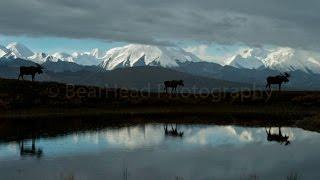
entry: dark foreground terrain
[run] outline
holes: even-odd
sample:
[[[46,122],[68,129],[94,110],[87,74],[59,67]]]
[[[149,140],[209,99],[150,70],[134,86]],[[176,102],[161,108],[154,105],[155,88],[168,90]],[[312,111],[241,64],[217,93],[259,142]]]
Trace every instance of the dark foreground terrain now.
[[[95,87],[70,85],[52,82],[35,82],[0,79],[0,139],[17,139],[16,132],[37,132],[41,134],[58,134],[70,130],[80,130],[93,129],[104,126],[117,126],[129,124],[156,122],[181,123],[231,124],[247,126],[295,126],[310,130],[320,131],[320,117],[318,113],[320,108],[320,92],[314,91],[285,91],[281,92],[251,91],[244,89],[216,89],[212,92],[204,91],[200,93],[183,93],[171,94],[129,90],[123,89],[110,89]]]

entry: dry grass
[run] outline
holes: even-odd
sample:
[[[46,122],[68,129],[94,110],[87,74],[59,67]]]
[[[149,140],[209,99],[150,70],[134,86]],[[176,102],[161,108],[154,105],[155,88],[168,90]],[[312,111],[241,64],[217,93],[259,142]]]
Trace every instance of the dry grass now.
[[[303,129],[315,131],[320,132],[320,113],[317,113],[319,114],[309,117],[307,117],[302,120],[297,121],[296,125],[299,127],[303,128]]]
[[[199,122],[209,118],[217,123],[232,123],[242,121],[242,125],[256,125],[259,123],[265,124],[266,122],[275,121],[278,123],[295,124],[291,122],[298,122],[298,126],[311,127],[316,129],[320,129],[319,116],[299,121],[305,117],[309,117],[317,113],[320,108],[317,103],[320,97],[320,92],[294,91],[273,92],[270,97],[266,92],[255,91],[239,92],[225,92],[221,94],[217,92],[209,94],[167,94],[163,93],[130,91],[121,89],[106,89],[97,87],[83,86],[73,86],[70,90],[66,84],[51,82],[35,82],[0,79],[0,119],[37,119],[73,117],[116,119],[132,118],[157,119],[173,119],[178,122],[184,123],[186,118],[194,120],[191,122]],[[100,92],[94,95],[89,92]]]

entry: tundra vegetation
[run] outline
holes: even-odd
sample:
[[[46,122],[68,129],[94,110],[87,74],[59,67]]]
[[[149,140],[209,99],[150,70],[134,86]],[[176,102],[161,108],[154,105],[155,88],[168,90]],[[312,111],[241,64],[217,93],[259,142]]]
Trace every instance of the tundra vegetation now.
[[[61,83],[49,82],[39,82],[21,81],[5,79],[0,79],[0,119],[44,119],[70,117],[115,119],[130,118],[131,123],[135,123],[131,118],[140,118],[138,122],[157,121],[164,121],[163,119],[170,119],[171,123],[205,123],[228,124],[234,124],[258,126],[271,125],[286,125],[303,127],[304,128],[319,131],[320,127],[319,118],[320,92],[312,91],[245,91],[215,92],[199,94],[132,91],[124,89],[103,88],[77,85],[69,85]]]

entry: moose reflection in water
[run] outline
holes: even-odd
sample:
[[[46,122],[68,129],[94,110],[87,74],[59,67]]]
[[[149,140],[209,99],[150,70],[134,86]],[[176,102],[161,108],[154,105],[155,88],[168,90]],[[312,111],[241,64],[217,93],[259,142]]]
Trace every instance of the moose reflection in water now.
[[[43,152],[41,148],[36,148],[35,142],[35,138],[34,137],[31,141],[31,148],[30,146],[28,147],[24,144],[24,140],[19,141],[20,155],[21,157],[25,156],[29,156],[33,157],[34,156],[38,158],[40,158],[43,154]]]
[[[172,130],[168,129],[168,124],[165,124],[164,126],[165,136],[178,137],[182,137],[184,133],[183,131],[178,131],[177,129],[177,125],[176,123],[174,128],[172,125],[173,124],[170,124],[171,128],[171,129]]]
[[[283,135],[281,131],[281,127],[278,127],[278,133],[272,133],[271,131],[271,127],[267,128],[266,126],[265,128],[267,135],[267,140],[270,141],[275,141],[281,144],[284,144],[286,146],[290,144],[289,137],[290,136],[284,135]]]

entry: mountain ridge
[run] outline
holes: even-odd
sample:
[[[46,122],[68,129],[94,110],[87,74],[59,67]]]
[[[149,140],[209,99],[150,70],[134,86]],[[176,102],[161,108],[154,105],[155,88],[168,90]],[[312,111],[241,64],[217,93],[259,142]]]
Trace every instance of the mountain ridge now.
[[[196,62],[200,62],[201,60],[193,54],[187,52],[180,48],[176,47],[153,46],[149,45],[140,45],[130,44],[125,46],[111,49],[109,50],[104,58],[104,61],[99,65],[108,70],[110,70],[121,67],[144,66],[150,66],[175,67],[182,63],[191,61]]]
[[[189,62],[205,62],[197,57],[197,56],[178,47],[154,46],[149,45],[133,44],[125,45],[127,46],[113,48],[107,51],[102,51],[96,48],[95,48],[88,52],[78,52],[70,53],[58,52],[51,54],[40,52],[33,52],[23,44],[13,42],[6,46],[8,47],[0,46],[0,57],[5,57],[10,59],[19,58],[26,59],[41,64],[47,61],[54,61],[52,62],[64,61],[76,63],[82,65],[94,65],[99,66],[107,70],[118,68],[137,66],[160,66],[168,68],[174,68]],[[281,47],[272,49],[260,48],[247,48],[234,55],[223,64],[223,66],[228,65],[240,69],[259,69],[268,68],[280,71],[290,71],[301,70],[307,73],[316,73],[320,74],[320,54],[310,52],[302,50],[298,50],[286,47]]]
[[[302,50],[297,50],[287,47],[281,47],[274,49],[270,50],[266,50],[261,48],[252,48],[246,49],[231,58],[227,64],[234,67],[242,69],[254,69],[269,68],[274,70],[283,71],[290,71],[301,70],[307,73],[311,72],[314,73],[320,73],[320,54],[317,54]]]
[[[27,58],[22,58],[10,56],[11,52],[5,48],[3,51],[7,54],[0,58],[0,66],[11,70],[11,72],[4,70],[2,75],[6,77],[6,73],[11,77],[15,77],[18,71],[18,66],[31,66],[37,63],[41,64],[47,71],[59,74],[67,72],[73,73],[73,75],[67,74],[74,78],[74,82],[79,81],[75,75],[84,79],[87,78],[86,72],[96,75],[96,79],[100,79],[101,72],[105,72],[117,69],[124,69],[132,67],[147,67],[144,69],[148,71],[148,67],[160,67],[177,71],[205,78],[213,78],[228,81],[249,84],[254,84],[258,86],[264,86],[266,77],[277,75],[285,70],[280,71],[269,67],[257,66],[254,68],[249,68],[235,67],[231,65],[222,65],[215,63],[202,61],[192,54],[178,48],[171,47],[171,48],[162,50],[151,46],[139,46],[142,48],[137,51],[134,48],[123,53],[114,54],[114,52],[122,52],[122,48],[116,48],[106,53],[95,49],[90,52],[74,54],[73,55],[60,53],[55,57],[44,53],[35,53],[31,56]],[[314,69],[308,68],[311,62],[303,71],[290,65],[290,71],[288,71],[292,76],[286,87],[294,89],[320,89],[320,74],[314,73]],[[69,58],[76,57],[94,56],[109,62],[109,58],[119,58],[112,68],[106,68],[101,65],[80,64],[72,59],[66,60],[62,58]],[[241,52],[241,61],[250,58],[261,61],[265,58],[270,58],[274,56],[278,57],[277,54],[271,56],[269,52],[265,52],[258,49],[255,50],[245,51]],[[284,49],[280,55],[296,53],[300,56],[304,56],[304,52],[295,52],[290,49]],[[167,66],[163,67],[163,63],[168,61],[174,64],[168,64],[174,66]],[[156,52],[150,51],[151,55],[144,52],[150,48]],[[158,55],[163,55],[163,59],[158,58]],[[91,61],[87,58],[84,58],[83,61]],[[166,80],[175,79],[174,76]],[[299,58],[296,62],[301,62]],[[282,61],[288,61],[287,58]],[[136,78],[135,81],[141,81]],[[56,58],[60,54],[60,58]],[[140,78],[147,78],[142,76]],[[309,61],[316,63],[311,60]]]

